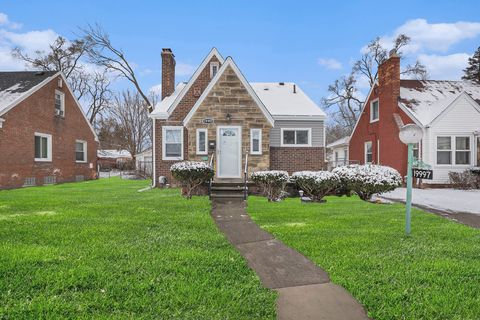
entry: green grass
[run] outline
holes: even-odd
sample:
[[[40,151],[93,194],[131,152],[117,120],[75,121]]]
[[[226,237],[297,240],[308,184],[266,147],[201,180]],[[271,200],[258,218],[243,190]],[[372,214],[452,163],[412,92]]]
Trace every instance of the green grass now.
[[[182,199],[178,189],[136,191],[149,185],[147,181],[127,181],[114,178],[101,180],[7,191],[0,191],[0,319],[110,318],[115,319],[237,319],[274,318],[276,293],[262,288],[258,278],[247,266],[243,258],[235,251],[218,231],[209,214],[210,204],[206,197],[195,197],[191,200]]]
[[[375,319],[480,319],[480,231],[419,210],[413,210],[411,236],[404,236],[404,205],[385,205],[366,203],[355,197],[348,198],[328,197],[325,204],[311,203],[301,204],[298,198],[276,203],[268,203],[264,198],[249,197],[248,211],[257,223],[288,245],[303,253],[328,272],[333,282],[343,286],[365,306],[369,315]]]

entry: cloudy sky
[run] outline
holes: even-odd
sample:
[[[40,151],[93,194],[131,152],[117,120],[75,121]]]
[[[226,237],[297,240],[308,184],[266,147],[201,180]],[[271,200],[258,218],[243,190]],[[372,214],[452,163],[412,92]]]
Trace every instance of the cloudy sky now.
[[[412,38],[412,42],[404,51],[406,61],[418,59],[427,66],[432,79],[459,79],[468,58],[480,44],[480,1],[352,1],[280,1],[206,1],[89,1],[33,1],[1,0],[0,13],[0,70],[24,70],[25,65],[11,57],[11,48],[18,46],[30,52],[45,49],[59,34],[71,40],[78,34],[78,28],[91,23],[99,23],[109,32],[114,43],[123,49],[135,66],[143,87],[149,89],[160,83],[160,53],[163,46],[172,48],[177,58],[177,81],[186,81],[213,45],[225,56],[232,56],[249,81],[293,81],[299,83],[310,96],[318,103],[326,93],[327,86],[337,78],[350,72],[352,62],[360,56],[362,48],[372,39],[379,35],[387,45],[397,34],[404,33]]]

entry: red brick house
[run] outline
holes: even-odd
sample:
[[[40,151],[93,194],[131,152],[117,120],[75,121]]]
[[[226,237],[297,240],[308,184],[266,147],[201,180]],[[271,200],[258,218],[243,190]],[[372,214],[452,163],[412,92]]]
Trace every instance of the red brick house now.
[[[249,83],[231,57],[224,59],[214,47],[205,58],[188,82],[175,85],[175,59],[171,49],[162,49],[162,101],[156,105],[151,115],[154,122],[154,185],[159,185],[159,177],[166,176],[169,183],[173,182],[169,169],[173,163],[184,160],[213,161],[216,180],[228,179],[233,180],[242,178],[248,153],[248,172],[269,169],[286,170],[290,172],[302,170],[321,170],[324,165],[324,123],[326,115],[296,84],[283,82],[271,83]]]
[[[414,80],[400,79],[400,58],[394,54],[378,68],[378,82],[371,88],[349,142],[349,159],[362,163],[375,163],[390,166],[396,169],[405,177],[407,171],[407,147],[398,138],[399,131],[394,117],[400,117],[404,124],[415,123],[423,129],[423,139],[414,149],[414,157],[431,166],[434,172],[432,180],[424,180],[423,184],[445,184],[449,182],[448,173],[452,171],[458,172],[480,165],[480,85],[467,81]]]
[[[85,116],[79,103],[74,96],[62,72],[0,72],[0,189],[49,184],[92,179],[96,178],[96,163],[98,139],[93,129]]]

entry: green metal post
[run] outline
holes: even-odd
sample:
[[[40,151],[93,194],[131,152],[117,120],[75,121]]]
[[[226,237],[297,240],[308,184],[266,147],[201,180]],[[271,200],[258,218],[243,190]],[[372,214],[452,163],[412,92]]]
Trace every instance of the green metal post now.
[[[410,143],[409,145],[408,143],[408,155],[407,176],[407,184],[406,205],[406,226],[405,228],[406,234],[410,234],[411,230],[411,213],[412,191],[412,179],[413,181],[412,174],[413,152],[413,147],[414,145]]]

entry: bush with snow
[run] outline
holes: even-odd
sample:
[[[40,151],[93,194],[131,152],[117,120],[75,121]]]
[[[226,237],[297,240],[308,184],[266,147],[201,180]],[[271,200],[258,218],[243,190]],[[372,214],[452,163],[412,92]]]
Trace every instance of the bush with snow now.
[[[366,164],[368,165],[354,165],[338,167],[331,171],[338,175],[342,183],[342,187],[348,190],[353,190],[361,199],[366,201],[370,200],[373,194],[388,192],[400,186],[402,182],[402,178],[398,171],[388,166],[374,165]]]
[[[311,198],[312,201],[320,202],[326,195],[337,188],[340,184],[340,180],[337,174],[327,171],[300,171],[292,174],[291,181],[295,183],[307,196]]]
[[[209,165],[204,162],[192,161],[186,161],[173,164],[170,169],[173,177],[180,182],[185,189],[185,198],[190,199],[195,190],[201,185],[205,183],[211,179],[214,175],[214,171]]]
[[[262,190],[263,194],[267,197],[268,201],[274,201],[279,200],[284,192],[286,184],[289,180],[288,172],[284,171],[274,170],[268,171],[258,171],[251,174],[251,180],[259,186]]]

